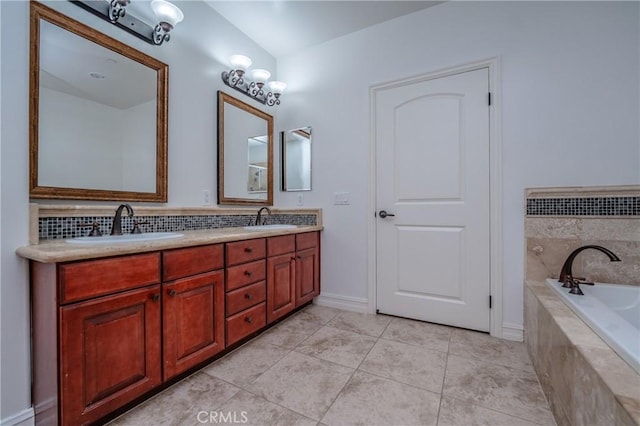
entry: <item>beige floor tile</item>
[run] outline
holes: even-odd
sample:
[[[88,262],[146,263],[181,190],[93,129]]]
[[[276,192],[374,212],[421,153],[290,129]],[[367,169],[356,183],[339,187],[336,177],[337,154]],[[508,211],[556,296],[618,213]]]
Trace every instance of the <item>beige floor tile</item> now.
[[[431,392],[368,374],[364,372],[357,371],[326,414],[322,419],[322,423],[331,426],[338,425],[342,426],[353,425],[381,426],[394,425],[435,425],[437,420],[439,396]]]
[[[449,354],[448,358],[443,391],[443,396],[448,396],[541,424],[553,424],[553,420],[547,404],[535,374],[521,370],[472,359]]]
[[[315,426],[318,422],[305,417],[288,409],[272,403],[262,398],[245,391],[241,391],[216,411],[231,420],[226,422],[219,421],[218,423],[230,423],[243,424],[249,426],[264,426],[268,425],[289,426]]]
[[[354,370],[340,365],[295,352],[291,352],[254,381],[247,390],[270,401],[283,406],[315,420],[319,420],[329,407],[352,374]]]
[[[385,339],[392,340],[440,351],[447,352],[449,347],[449,342],[453,328],[437,324],[400,318],[393,318],[381,337]]]
[[[111,424],[115,426],[168,425],[177,425],[198,424],[197,417],[199,411],[208,411],[217,409],[236,394],[240,389],[223,381],[199,372],[176,384],[139,406],[119,417]]]
[[[202,370],[204,373],[214,376],[241,387],[245,387],[252,382],[261,374],[287,354],[290,350],[281,347],[272,345],[259,340],[247,344],[235,351],[220,359]]]
[[[337,363],[352,368],[357,368],[376,342],[376,338],[360,334],[324,326],[296,347],[295,351],[321,359]]]
[[[454,329],[449,346],[449,353],[460,356],[476,358],[477,359],[527,371],[534,372],[533,367],[525,346],[523,342],[516,342],[499,339],[483,333],[473,331],[458,329]]]
[[[396,342],[380,339],[369,353],[358,369],[377,375],[385,377],[404,383],[412,385],[437,393],[441,392],[445,370],[446,360],[446,353]]]
[[[324,325],[334,318],[335,316],[344,311],[337,309],[323,306],[315,305],[311,305],[300,312],[296,316],[297,318],[312,322],[318,323]]]
[[[441,402],[438,420],[438,426],[533,426],[537,424],[525,420],[485,408],[466,402],[451,398],[443,397]]]
[[[255,340],[257,341],[290,349],[292,349],[318,330],[322,326],[319,324],[300,319],[295,316],[285,320],[280,324],[272,328],[261,335]]]
[[[379,337],[383,332],[392,319],[391,317],[382,315],[364,314],[355,312],[343,311],[334,317],[327,325],[336,328],[363,334],[375,337]]]

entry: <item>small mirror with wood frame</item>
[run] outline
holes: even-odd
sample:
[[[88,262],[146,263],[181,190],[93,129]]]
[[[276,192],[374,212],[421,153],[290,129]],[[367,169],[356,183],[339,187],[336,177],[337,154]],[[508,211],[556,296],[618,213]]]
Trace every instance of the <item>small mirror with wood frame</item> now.
[[[37,2],[31,2],[30,11],[31,43],[30,50],[30,198],[162,202],[167,202],[167,155],[168,65]]]
[[[218,91],[218,204],[245,205],[261,205],[268,206],[273,204],[273,117],[268,114],[221,91]]]

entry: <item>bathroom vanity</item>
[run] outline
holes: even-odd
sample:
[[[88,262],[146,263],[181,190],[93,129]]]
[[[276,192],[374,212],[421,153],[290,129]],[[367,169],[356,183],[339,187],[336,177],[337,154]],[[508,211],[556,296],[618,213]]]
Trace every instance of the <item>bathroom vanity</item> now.
[[[92,245],[79,246],[61,242],[20,247],[17,254],[30,259],[31,279],[33,344],[33,401],[37,424],[84,424],[98,421],[149,396],[249,339],[287,315],[311,301],[320,291],[320,226],[302,226],[294,229],[258,232],[234,228],[184,232],[184,236],[176,239],[102,246]]]

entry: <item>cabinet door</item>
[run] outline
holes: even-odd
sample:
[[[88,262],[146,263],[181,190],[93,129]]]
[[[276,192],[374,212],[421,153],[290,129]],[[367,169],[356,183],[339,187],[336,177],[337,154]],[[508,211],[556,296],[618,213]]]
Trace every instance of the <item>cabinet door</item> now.
[[[268,258],[267,265],[267,323],[270,323],[286,314],[295,308],[295,270],[294,253],[290,253],[282,255]]]
[[[319,259],[317,247],[296,252],[296,306],[299,306],[311,300],[315,297],[319,295],[320,291],[319,286]]]
[[[163,314],[164,338],[163,342],[164,368],[164,379],[166,380],[206,360],[225,348],[224,328],[225,313],[224,308],[224,271],[216,271],[163,284]]]
[[[152,389],[161,382],[160,319],[160,287],[156,285],[140,289],[70,305],[60,308],[61,339],[60,344],[61,424],[85,424],[96,420]]]

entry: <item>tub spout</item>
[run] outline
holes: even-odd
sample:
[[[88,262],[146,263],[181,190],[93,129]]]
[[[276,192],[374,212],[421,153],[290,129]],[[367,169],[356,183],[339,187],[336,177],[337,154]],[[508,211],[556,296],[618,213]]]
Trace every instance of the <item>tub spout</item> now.
[[[602,252],[608,256],[611,261],[620,261],[617,255],[602,246],[594,245],[586,245],[576,249],[572,252],[569,255],[564,263],[560,273],[559,282],[563,283],[563,287],[571,288],[570,294],[583,294],[579,287],[579,284],[593,285],[593,283],[583,282],[578,279],[573,277],[572,270],[573,261],[578,254],[584,250],[589,249],[594,249]]]

